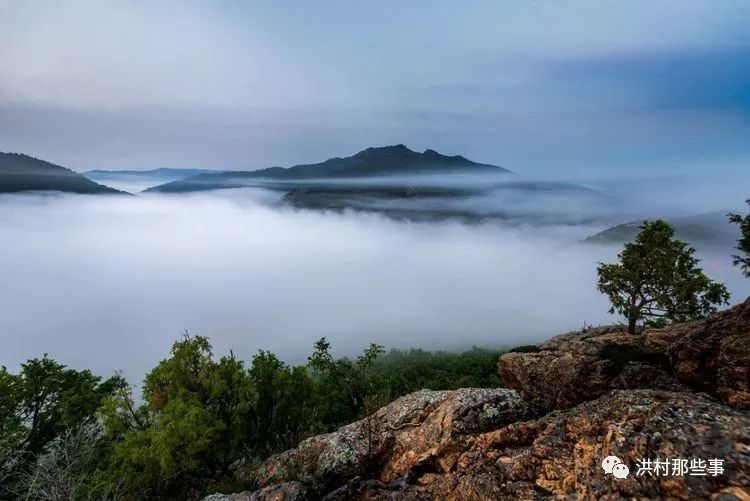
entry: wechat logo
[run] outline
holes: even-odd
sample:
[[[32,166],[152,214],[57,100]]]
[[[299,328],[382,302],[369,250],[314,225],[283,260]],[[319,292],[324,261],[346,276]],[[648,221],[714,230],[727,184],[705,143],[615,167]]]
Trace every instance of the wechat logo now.
[[[606,474],[612,474],[616,478],[621,479],[625,479],[629,474],[629,469],[618,457],[614,456],[607,456],[602,462],[602,467]]]

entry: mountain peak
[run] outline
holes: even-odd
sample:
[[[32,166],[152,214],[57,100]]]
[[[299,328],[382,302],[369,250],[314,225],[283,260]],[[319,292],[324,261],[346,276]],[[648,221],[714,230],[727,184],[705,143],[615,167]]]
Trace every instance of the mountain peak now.
[[[354,155],[354,157],[360,157],[382,155],[386,154],[403,153],[416,153],[403,144],[396,144],[398,145],[393,145],[374,147],[369,147],[361,151]]]
[[[278,167],[249,172],[238,171],[203,175],[150,188],[149,191],[177,192],[198,191],[230,187],[246,186],[250,179],[262,179],[284,180],[352,178],[378,177],[398,175],[448,174],[465,173],[499,174],[510,173],[507,169],[493,165],[474,162],[459,155],[447,156],[429,148],[421,153],[413,150],[402,144],[386,146],[370,147],[348,157],[333,157],[319,163],[295,165],[286,169]]]

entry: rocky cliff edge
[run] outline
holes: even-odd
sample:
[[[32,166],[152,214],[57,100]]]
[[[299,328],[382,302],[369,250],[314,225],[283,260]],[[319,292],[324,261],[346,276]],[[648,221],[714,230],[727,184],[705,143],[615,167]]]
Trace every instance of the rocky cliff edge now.
[[[338,499],[390,500],[395,499],[600,499],[645,498],[750,500],[750,300],[703,320],[630,335],[617,325],[564,334],[528,350],[503,354],[497,366],[507,388],[416,392],[397,400],[368,417],[331,433],[306,439],[298,447],[269,458],[253,474],[259,491],[207,497],[211,501]],[[644,460],[722,460],[722,473],[698,475],[692,470],[660,475],[641,467]],[[608,456],[617,456],[632,471],[625,479],[605,474],[600,462]]]

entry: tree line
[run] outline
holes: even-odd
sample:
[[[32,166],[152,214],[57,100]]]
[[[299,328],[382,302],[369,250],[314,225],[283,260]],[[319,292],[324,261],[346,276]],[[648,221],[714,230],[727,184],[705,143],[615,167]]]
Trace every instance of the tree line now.
[[[171,353],[145,376],[141,399],[134,398],[131,387],[120,374],[104,380],[87,370],[79,371],[65,367],[47,356],[24,363],[16,374],[0,368],[0,499],[97,500],[174,499],[197,499],[211,492],[253,489],[252,470],[264,457],[292,447],[304,438],[329,431],[361,418],[400,396],[422,388],[495,387],[501,383],[494,369],[500,351],[476,348],[462,353],[393,350],[386,353],[380,345],[371,345],[357,358],[335,358],[326,339],[318,340],[306,365],[288,365],[268,351],[260,351],[246,364],[231,353],[217,359],[207,338],[187,335],[173,345]]]

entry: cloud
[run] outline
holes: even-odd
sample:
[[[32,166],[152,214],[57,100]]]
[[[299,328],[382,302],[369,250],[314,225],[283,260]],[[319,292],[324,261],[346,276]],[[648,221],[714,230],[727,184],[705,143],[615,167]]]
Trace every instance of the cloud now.
[[[371,341],[395,347],[456,348],[477,344],[501,346],[532,342],[569,327],[606,319],[603,301],[593,290],[593,268],[596,258],[571,245],[581,234],[567,230],[564,238],[484,226],[441,225],[399,223],[371,215],[281,211],[269,208],[240,190],[225,196],[110,198],[53,196],[41,199],[37,196],[0,198],[0,227],[5,243],[0,250],[0,270],[5,284],[0,295],[0,332],[6,334],[1,363],[12,365],[45,352],[77,366],[90,366],[105,374],[120,366],[136,378],[163,356],[183,330],[210,336],[221,353],[231,348],[246,358],[259,349],[271,349],[287,359],[303,360],[316,338],[326,335],[342,353],[353,353]]]
[[[315,161],[376,145],[404,143],[503,164],[521,173],[615,169],[617,161],[628,160],[632,171],[653,160],[701,157],[720,169],[722,156],[750,155],[747,145],[747,53],[750,12],[745,1],[662,1],[473,2],[471,7],[443,1],[411,4],[381,2],[375,5],[334,1],[290,8],[282,4],[180,2],[179,8],[169,1],[108,3],[86,1],[2,2],[0,11],[0,151],[21,151],[81,170],[100,168],[148,169],[160,166],[208,166],[221,169],[257,168]]]
[[[170,345],[183,331],[210,336],[219,354],[232,350],[246,359],[258,349],[270,349],[289,361],[303,361],[317,337],[327,336],[339,353],[352,354],[371,341],[391,347],[460,348],[472,345],[507,346],[538,341],[570,328],[610,321],[605,299],[595,291],[595,264],[614,257],[615,248],[581,246],[575,242],[593,230],[586,227],[504,228],[495,224],[478,225],[402,223],[367,214],[337,214],[273,209],[267,204],[273,197],[261,191],[230,190],[221,195],[117,197],[55,196],[0,196],[0,232],[5,243],[0,248],[0,271],[4,285],[0,292],[0,330],[3,346],[0,364],[13,365],[46,352],[76,367],[90,367],[103,375],[122,367],[134,382],[167,353]],[[729,267],[720,272],[729,277],[740,276]]]

